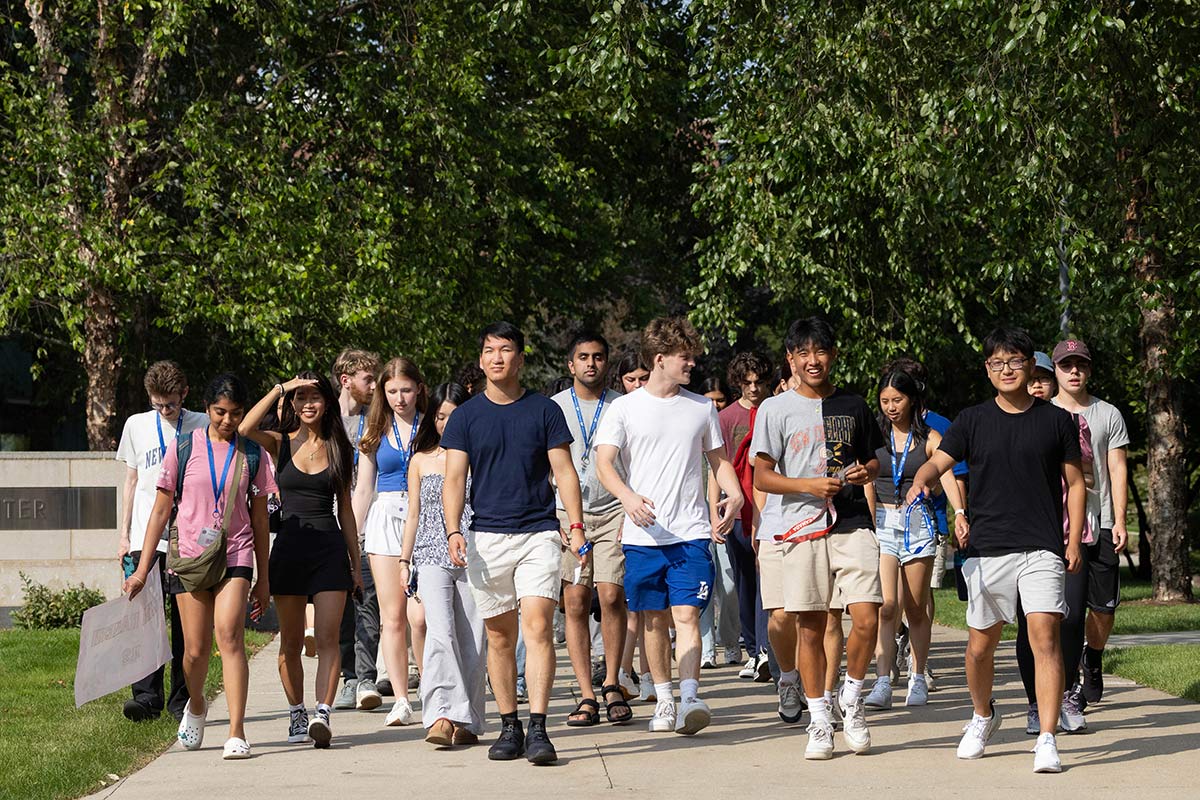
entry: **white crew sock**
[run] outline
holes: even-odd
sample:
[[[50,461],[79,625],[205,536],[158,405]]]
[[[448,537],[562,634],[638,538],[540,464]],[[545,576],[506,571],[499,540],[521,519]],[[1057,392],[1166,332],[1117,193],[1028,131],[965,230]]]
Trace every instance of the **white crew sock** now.
[[[296,704],[289,704],[289,712],[301,711],[305,710],[305,704],[303,702]]]
[[[318,703],[315,709],[319,712],[323,710],[328,714],[332,714],[332,708],[329,704],[323,703]]]
[[[681,679],[680,686],[680,697],[682,702],[692,702],[697,699],[699,683],[698,679]]]
[[[848,708],[856,702],[861,695],[864,681],[847,676],[841,692],[841,699],[843,706]]]
[[[832,724],[830,717],[828,702],[831,702],[824,696],[814,698],[806,698],[808,704],[811,722],[817,723]]]
[[[669,701],[673,701],[673,683],[669,681],[661,684],[657,683],[655,685],[655,691],[658,702]]]

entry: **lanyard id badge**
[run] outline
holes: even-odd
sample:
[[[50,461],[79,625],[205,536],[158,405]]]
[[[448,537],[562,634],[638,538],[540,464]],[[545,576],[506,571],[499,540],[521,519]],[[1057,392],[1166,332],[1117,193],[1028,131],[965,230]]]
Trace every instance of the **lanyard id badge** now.
[[[581,460],[581,464],[583,471],[587,470],[590,464],[590,456],[593,439],[606,401],[607,389],[602,392],[592,419],[590,426],[585,426],[580,404],[574,387],[572,385],[570,392],[583,440],[583,454]]]
[[[215,522],[221,519],[220,499],[224,490],[229,471],[238,443],[238,439],[236,433],[230,444],[219,481],[217,477],[215,460],[211,437],[206,430],[206,440],[209,469],[214,499],[212,515]]]
[[[405,487],[407,486],[408,468],[415,437],[420,421],[420,414],[418,411],[414,416],[410,431],[410,436],[409,441],[406,447],[401,448],[400,444],[401,440],[394,414],[391,421],[397,447],[401,460],[401,474],[403,478]]]
[[[156,425],[158,438],[160,445],[160,461],[165,457],[166,449],[166,444],[163,433],[162,424],[162,419],[161,415],[155,412]],[[176,424],[176,439],[180,435],[183,421],[184,410],[181,407],[179,417]]]

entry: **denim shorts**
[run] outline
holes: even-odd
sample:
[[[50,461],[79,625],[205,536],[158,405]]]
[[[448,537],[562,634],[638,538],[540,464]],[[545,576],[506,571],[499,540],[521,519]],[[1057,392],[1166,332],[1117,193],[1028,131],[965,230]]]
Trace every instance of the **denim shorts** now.
[[[908,546],[905,545],[903,524],[904,509],[899,510],[900,525],[896,527],[894,519],[892,525],[888,525],[888,511],[893,510],[879,504],[876,509],[876,532],[879,542],[881,555],[890,555],[902,564],[921,558],[932,558],[935,554],[934,532],[930,531],[919,508],[913,509],[909,522],[909,537]]]

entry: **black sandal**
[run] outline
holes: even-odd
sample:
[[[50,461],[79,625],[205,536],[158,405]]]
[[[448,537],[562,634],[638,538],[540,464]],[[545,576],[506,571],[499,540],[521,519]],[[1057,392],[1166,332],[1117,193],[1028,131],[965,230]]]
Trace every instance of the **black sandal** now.
[[[620,686],[616,685],[608,685],[601,688],[601,695],[605,700],[607,721],[616,725],[624,725],[632,721],[633,717],[632,709],[626,700]],[[614,692],[620,699],[610,702],[607,697]],[[623,714],[614,715],[614,710],[625,709]]]
[[[596,725],[600,723],[599,705],[595,699],[585,698],[580,700],[575,710],[569,714],[566,724],[571,727],[584,727]],[[587,718],[581,718],[571,719],[582,714],[587,714]]]

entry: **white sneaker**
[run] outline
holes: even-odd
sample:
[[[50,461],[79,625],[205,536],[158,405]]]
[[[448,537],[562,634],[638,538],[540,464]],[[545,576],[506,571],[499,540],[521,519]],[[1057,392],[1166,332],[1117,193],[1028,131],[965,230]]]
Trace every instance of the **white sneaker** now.
[[[890,677],[884,676],[876,679],[870,692],[864,699],[864,706],[875,709],[890,709],[893,703],[892,694],[892,683]]]
[[[870,733],[865,720],[865,706],[861,697],[844,710],[843,735],[849,748],[858,755],[869,752],[871,745]]]
[[[980,759],[984,754],[987,743],[1000,725],[1000,719],[995,710],[994,700],[990,704],[991,715],[987,718],[980,718],[974,715],[971,720],[964,728],[964,734],[957,748],[957,757],[961,759]]]
[[[758,673],[760,655],[752,655],[748,657],[744,667],[739,671],[738,676],[741,679],[751,680],[757,677]]]
[[[727,666],[737,665],[741,663],[741,658],[740,649],[726,648],[724,655],[724,664]]]
[[[779,699],[778,714],[782,721],[788,724],[798,723],[801,719],[803,711],[803,704],[800,689],[798,683],[785,683],[781,681],[778,685],[778,695]]]
[[[670,699],[665,699],[657,702],[654,713],[649,722],[648,729],[651,732],[670,732],[676,730],[676,710],[674,702]]]
[[[708,726],[711,721],[711,711],[705,702],[697,697],[689,701],[681,701],[675,732],[686,735],[693,735]]]
[[[648,672],[641,675],[640,682],[639,700],[643,702],[656,702],[656,690],[651,673]]]
[[[365,679],[358,681],[355,692],[356,702],[356,708],[360,710],[372,710],[378,707],[382,704],[382,696],[373,681]]]
[[[1033,749],[1035,755],[1034,762],[1034,773],[1060,773],[1062,769],[1061,762],[1057,749],[1055,737],[1052,733],[1042,733]]]
[[[409,701],[404,698],[397,698],[387,716],[385,720],[385,726],[390,727],[408,725],[413,721],[414,715],[413,709]]]
[[[634,683],[629,675],[622,669],[618,672],[618,685],[627,701],[639,695],[638,688]]]
[[[836,729],[842,725],[843,721],[843,715],[840,702],[840,694],[835,692],[835,696],[831,699],[827,699],[826,703],[830,716],[832,729]]]
[[[701,663],[701,670],[711,670],[717,667],[715,654],[703,657]]]
[[[905,705],[910,707],[915,706],[925,706],[928,702],[928,687],[925,678],[923,674],[910,674]]]
[[[832,758],[834,750],[833,733],[833,728],[831,724],[812,721],[807,728],[809,738],[805,750],[804,756],[806,760],[827,760]]]

